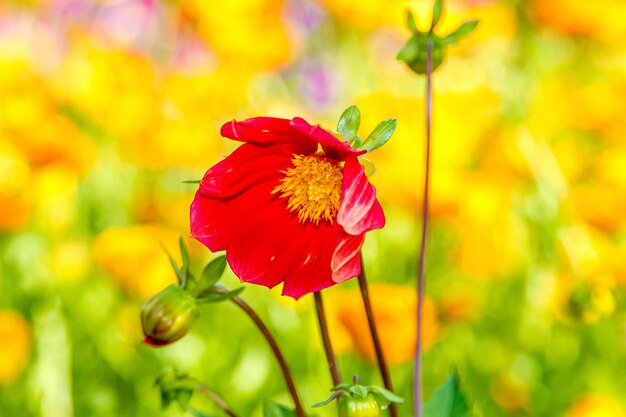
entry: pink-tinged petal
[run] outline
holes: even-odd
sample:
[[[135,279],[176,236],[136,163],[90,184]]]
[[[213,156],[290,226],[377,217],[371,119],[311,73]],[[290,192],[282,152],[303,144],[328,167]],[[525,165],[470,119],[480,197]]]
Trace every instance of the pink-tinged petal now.
[[[349,279],[357,276],[361,273],[360,250],[364,241],[364,235],[359,235],[355,236],[343,232],[339,237],[334,251],[331,264],[332,274],[332,280],[337,283],[343,282]]]
[[[207,171],[200,183],[200,192],[206,197],[226,198],[231,197],[259,183],[278,178],[282,176],[281,171],[289,167],[294,153],[301,153],[300,147],[289,144],[270,146],[261,146],[253,144],[244,144],[238,148],[230,155]]]
[[[342,225],[345,231],[352,235],[359,235],[373,229],[379,229],[383,227],[385,223],[385,217],[381,206],[376,197],[375,187],[370,183],[364,172],[364,168],[359,163],[357,158],[348,158],[345,163],[343,173],[342,193],[341,202],[337,217],[337,222]]]
[[[291,243],[289,250],[293,262],[283,286],[282,294],[297,299],[306,294],[324,289],[335,284],[331,277],[332,273],[330,266],[335,243],[339,233],[342,233],[341,228],[335,223],[321,222],[317,226],[308,222],[301,226],[301,232]]]
[[[274,118],[270,117],[257,117],[238,122],[234,120],[223,125],[221,129],[221,135],[228,138],[239,141],[263,144],[296,143],[309,149],[307,153],[314,152],[317,148],[317,143],[314,139],[302,134],[291,126],[291,121],[287,119]]]
[[[341,141],[327,131],[318,126],[311,125],[302,118],[294,118],[291,122],[291,124],[296,130],[313,139],[320,144],[326,155],[331,158],[342,160],[350,156],[357,156],[366,153],[365,149],[360,151],[353,148],[346,142]]]

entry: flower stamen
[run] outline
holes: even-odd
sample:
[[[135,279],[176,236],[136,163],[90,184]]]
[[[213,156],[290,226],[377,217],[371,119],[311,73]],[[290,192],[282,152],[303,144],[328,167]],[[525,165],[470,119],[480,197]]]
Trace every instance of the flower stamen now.
[[[292,212],[297,211],[299,222],[312,221],[317,225],[321,219],[333,221],[337,214],[340,204],[343,176],[341,168],[338,163],[322,155],[315,154],[313,155],[295,155],[292,160],[293,168],[281,172],[286,176],[280,180],[281,184],[273,190],[272,194],[280,193],[280,197],[288,199],[287,207]]]

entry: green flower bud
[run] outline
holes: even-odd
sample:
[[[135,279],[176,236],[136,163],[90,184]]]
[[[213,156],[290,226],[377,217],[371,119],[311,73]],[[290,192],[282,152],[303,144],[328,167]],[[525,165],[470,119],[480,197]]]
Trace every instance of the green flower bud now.
[[[445,55],[446,45],[437,35],[430,33],[422,33],[418,32],[413,34],[407,43],[397,56],[398,59],[405,62],[413,71],[419,74],[426,74],[428,41],[432,42],[432,67],[431,71],[434,72],[442,63]]]
[[[155,346],[162,346],[170,344],[182,338],[189,330],[199,315],[199,309],[197,304],[195,298],[182,288],[176,285],[171,285],[166,288],[146,301],[143,305],[141,311],[141,319],[143,332],[146,338],[145,343]]]
[[[348,394],[344,394],[339,398],[338,411],[338,417],[378,417],[380,414],[380,407],[374,396],[372,394],[368,394],[365,398],[361,398]]]

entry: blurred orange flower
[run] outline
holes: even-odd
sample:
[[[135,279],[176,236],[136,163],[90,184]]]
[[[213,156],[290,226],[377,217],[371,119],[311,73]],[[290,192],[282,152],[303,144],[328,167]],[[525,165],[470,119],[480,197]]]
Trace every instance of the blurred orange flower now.
[[[0,309],[0,385],[11,383],[21,375],[27,365],[30,353],[32,342],[30,325],[26,320],[18,311],[11,309]]]
[[[373,283],[369,289],[375,319],[382,345],[386,358],[390,364],[399,364],[410,360],[414,357],[416,333],[416,314],[417,302],[414,289],[410,287],[379,283]],[[347,352],[351,344],[361,356],[372,362],[376,360],[362,299],[358,287],[350,290],[341,289],[333,293],[328,303],[329,318],[331,334],[338,334],[343,349]],[[436,309],[431,300],[426,298],[423,308],[423,344],[426,349],[432,344],[437,333]],[[345,339],[346,333],[352,343],[347,344]]]
[[[567,412],[566,417],[624,417],[624,411],[618,402],[613,398],[603,395],[589,394],[581,397],[572,404]]]

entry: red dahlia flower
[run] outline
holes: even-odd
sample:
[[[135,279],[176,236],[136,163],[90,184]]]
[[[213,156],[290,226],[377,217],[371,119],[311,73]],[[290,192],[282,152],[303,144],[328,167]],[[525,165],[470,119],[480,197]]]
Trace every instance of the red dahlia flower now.
[[[367,151],[354,149],[318,126],[312,126],[299,117],[291,120],[263,117],[226,123],[221,130],[222,136],[245,143],[225,159],[208,170],[201,181],[190,211],[191,235],[213,251],[226,250],[227,260],[232,270],[242,281],[272,287],[284,281],[282,293],[296,299],[308,293],[320,290],[359,275],[361,271],[360,252],[365,232],[384,227],[384,213],[357,157]]]

